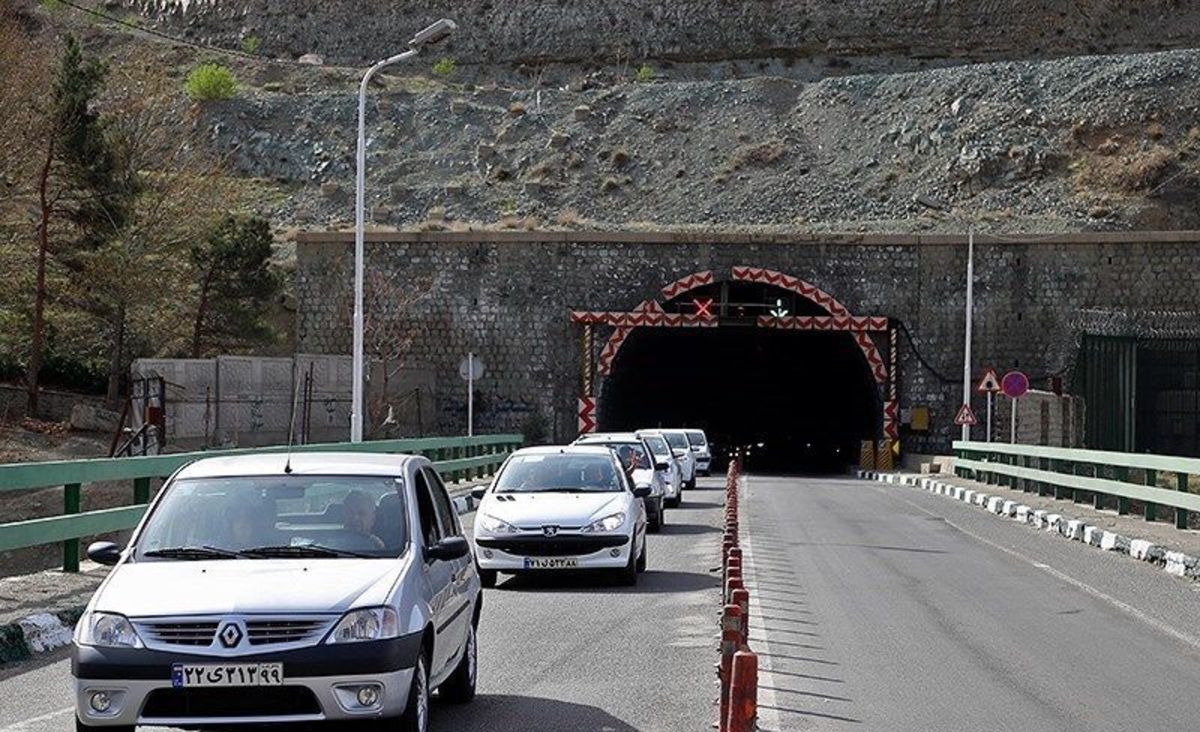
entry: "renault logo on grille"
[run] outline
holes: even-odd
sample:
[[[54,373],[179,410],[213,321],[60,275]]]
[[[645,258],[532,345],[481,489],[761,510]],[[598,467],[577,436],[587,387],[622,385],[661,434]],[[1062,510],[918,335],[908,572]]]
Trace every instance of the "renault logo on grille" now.
[[[239,626],[236,623],[230,622],[223,626],[218,637],[223,647],[232,649],[238,646],[242,640],[243,634]]]
[[[545,537],[552,537],[556,536],[560,528],[556,526],[544,526],[542,530]]]

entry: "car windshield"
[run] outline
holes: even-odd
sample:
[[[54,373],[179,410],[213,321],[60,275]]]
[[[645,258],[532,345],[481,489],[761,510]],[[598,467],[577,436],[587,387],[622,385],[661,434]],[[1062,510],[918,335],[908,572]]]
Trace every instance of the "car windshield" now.
[[[693,447],[704,447],[707,443],[704,433],[700,431],[690,430],[685,433],[688,441]]]
[[[179,480],[171,485],[149,519],[138,543],[138,559],[173,559],[303,557],[312,558],[353,556],[370,557],[397,557],[409,543],[401,478],[365,476],[261,476]]]
[[[688,442],[683,433],[675,432],[664,433],[664,437],[670,445],[672,449],[678,449],[687,450],[689,446]]]
[[[576,492],[618,492],[624,489],[619,473],[611,458],[603,455],[562,453],[550,454],[517,455],[510,459],[497,479],[495,493]]]
[[[656,435],[648,435],[644,437],[644,442],[648,445],[655,457],[665,457],[669,458],[672,454],[669,445],[663,437]]]

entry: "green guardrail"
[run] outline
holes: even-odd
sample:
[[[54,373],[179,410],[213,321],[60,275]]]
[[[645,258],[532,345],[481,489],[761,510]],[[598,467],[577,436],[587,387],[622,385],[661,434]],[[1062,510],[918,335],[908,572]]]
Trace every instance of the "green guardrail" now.
[[[63,570],[70,572],[78,571],[80,539],[97,535],[134,528],[143,515],[150,498],[152,480],[166,478],[182,466],[201,458],[286,452],[286,446],[205,451],[138,457],[0,464],[0,491],[63,487],[63,515],[0,524],[0,551],[59,543],[63,543]],[[519,433],[469,437],[424,438],[294,446],[292,452],[351,452],[420,454],[430,459],[440,475],[452,483],[482,478],[492,474],[512,451],[524,442]],[[86,483],[132,480],[132,506],[81,512],[81,496]]]
[[[1140,501],[1146,521],[1157,520],[1159,506],[1174,509],[1174,523],[1178,529],[1188,528],[1189,512],[1200,512],[1200,495],[1188,490],[1192,476],[1200,476],[1200,459],[1168,456],[1038,446],[956,441],[953,445],[955,456],[955,472],[960,476],[1078,502],[1090,501],[1099,509],[1104,497],[1115,498],[1117,512],[1123,515],[1131,512],[1131,501]]]

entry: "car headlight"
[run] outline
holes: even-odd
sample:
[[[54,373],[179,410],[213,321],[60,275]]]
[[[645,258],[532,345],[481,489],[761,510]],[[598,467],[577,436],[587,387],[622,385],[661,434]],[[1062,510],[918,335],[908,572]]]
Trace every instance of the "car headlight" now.
[[[373,641],[399,637],[399,625],[397,613],[393,609],[385,607],[357,610],[346,613],[334,628],[327,641],[331,644]]]
[[[499,534],[518,533],[519,529],[506,522],[490,515],[481,513],[476,520],[476,525],[488,533]]]
[[[617,530],[624,524],[626,516],[625,513],[616,513],[598,520],[583,528],[580,532],[587,533],[612,532]]]
[[[131,622],[123,615],[101,612],[84,613],[77,626],[75,640],[78,645],[108,648],[144,648],[143,644]]]

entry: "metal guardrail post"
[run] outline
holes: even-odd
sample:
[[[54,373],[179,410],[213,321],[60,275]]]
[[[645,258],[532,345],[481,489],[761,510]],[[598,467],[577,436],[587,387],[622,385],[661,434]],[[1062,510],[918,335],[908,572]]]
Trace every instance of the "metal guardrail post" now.
[[[1119,496],[1117,498],[1117,511],[1118,515],[1127,515],[1130,511],[1130,502],[1128,498]],[[1128,482],[1129,478],[1129,472],[1127,468],[1121,467],[1117,467],[1114,471],[1115,478],[1123,482]],[[1094,503],[1099,504],[1100,500],[1100,495],[1098,492]]]
[[[1188,528],[1188,510],[1176,507],[1175,512],[1175,525],[1177,529],[1184,529]],[[1182,472],[1177,473],[1177,490],[1183,492],[1188,492],[1188,486],[1189,474]]]
[[[1147,501],[1144,505],[1144,517],[1146,521],[1151,522],[1156,521],[1157,505]],[[1157,487],[1157,471],[1152,469],[1145,470],[1145,485],[1152,487]]]
[[[134,478],[134,504],[148,504],[150,497],[150,477]]]
[[[80,567],[79,554],[79,538],[63,540],[63,572],[77,573]],[[64,484],[64,515],[74,515],[80,512],[81,502],[80,483]]]

